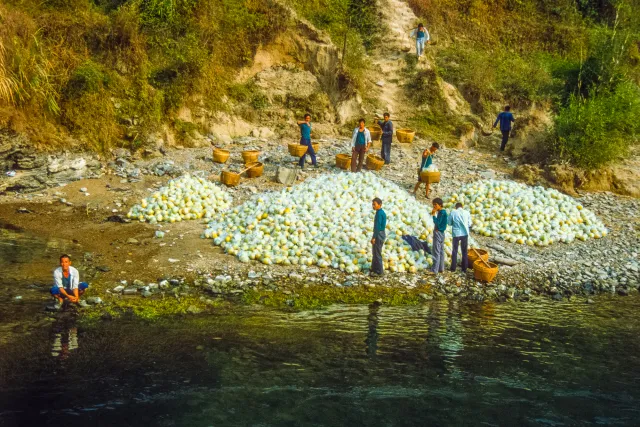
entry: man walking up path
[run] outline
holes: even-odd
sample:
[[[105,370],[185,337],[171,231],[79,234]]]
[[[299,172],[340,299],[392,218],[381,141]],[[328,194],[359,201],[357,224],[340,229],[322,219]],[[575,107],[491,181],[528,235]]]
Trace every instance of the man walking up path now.
[[[360,172],[364,161],[365,155],[369,148],[372,142],[370,132],[365,126],[365,119],[361,118],[359,121],[359,127],[354,129],[352,137],[352,149],[351,172]]]
[[[512,128],[511,123],[515,121],[513,115],[510,111],[510,106],[508,105],[504,107],[504,111],[499,114],[493,126],[494,129],[497,125],[499,121],[500,125],[500,129],[502,133],[502,140],[501,144],[500,151],[504,151],[509,138],[510,133]]]
[[[382,255],[382,250],[386,237],[386,214],[382,208],[382,202],[380,198],[375,198],[372,202],[372,206],[375,212],[373,237],[371,241],[372,247],[372,254],[371,275],[373,276],[377,275],[380,276],[384,274],[384,269]]]
[[[390,118],[390,113],[386,112],[383,114],[384,120],[378,121],[378,125],[382,128],[382,143],[381,156],[384,160],[386,165],[390,163],[390,156],[391,146],[393,138],[393,124]]]
[[[465,272],[468,266],[468,240],[471,223],[471,217],[469,212],[463,209],[462,203],[456,203],[455,208],[449,215],[447,223],[452,227],[453,247],[450,271],[455,272],[457,265],[457,256],[459,243],[461,244],[462,258],[462,271]]]

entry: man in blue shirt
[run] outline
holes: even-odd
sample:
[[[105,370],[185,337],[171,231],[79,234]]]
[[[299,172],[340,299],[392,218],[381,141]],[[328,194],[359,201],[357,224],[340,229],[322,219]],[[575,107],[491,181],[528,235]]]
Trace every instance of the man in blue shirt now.
[[[510,111],[510,106],[508,105],[504,107],[504,111],[499,114],[493,126],[494,129],[497,125],[499,121],[500,125],[500,129],[502,133],[502,141],[500,151],[504,151],[505,148],[508,141],[511,130],[511,123],[515,121],[513,115]]]
[[[436,198],[432,200],[433,208],[431,212],[434,224],[432,248],[432,252],[431,252],[433,263],[431,271],[436,274],[444,271],[444,238],[448,220],[446,211],[443,207],[443,200],[440,198]]]
[[[372,253],[371,276],[380,276],[384,274],[384,269],[382,255],[382,250],[386,236],[386,214],[382,208],[382,202],[380,198],[375,198],[372,202],[372,206],[375,212],[373,236],[371,241],[372,247]]]
[[[298,121],[297,123],[300,128],[301,133],[301,137],[300,144],[308,146],[307,152],[300,158],[299,162],[299,166],[304,169],[305,162],[307,153],[311,158],[313,166],[317,168],[317,162],[316,157],[311,141],[311,117],[308,113],[304,115],[304,121]]]
[[[358,127],[354,129],[352,136],[352,149],[351,172],[361,172],[365,156],[372,142],[370,132],[365,126],[365,118],[360,118]]]
[[[462,203],[456,203],[455,208],[448,217],[448,223],[452,228],[453,245],[451,266],[450,267],[450,271],[455,272],[457,265],[457,256],[459,243],[461,244],[462,256],[462,271],[465,272],[468,266],[468,238],[471,225],[471,217],[469,212],[463,209]]]
[[[390,153],[393,136],[393,124],[390,118],[390,113],[386,112],[383,114],[384,120],[382,121],[378,121],[378,125],[382,128],[382,143],[381,156],[384,160],[386,165],[390,163]]]

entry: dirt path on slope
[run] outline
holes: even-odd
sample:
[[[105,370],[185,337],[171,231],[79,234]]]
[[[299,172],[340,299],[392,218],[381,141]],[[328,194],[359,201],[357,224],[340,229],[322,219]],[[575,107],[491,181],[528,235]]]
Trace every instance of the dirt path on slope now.
[[[404,87],[405,81],[403,70],[406,66],[405,56],[408,51],[415,55],[415,42],[409,35],[411,29],[418,19],[406,2],[399,0],[380,0],[380,6],[386,30],[381,43],[372,53],[372,73],[370,77],[371,81],[375,83],[375,95],[381,107],[392,114],[392,119],[399,122],[397,128],[402,125],[403,120],[409,117],[411,105],[406,98]]]

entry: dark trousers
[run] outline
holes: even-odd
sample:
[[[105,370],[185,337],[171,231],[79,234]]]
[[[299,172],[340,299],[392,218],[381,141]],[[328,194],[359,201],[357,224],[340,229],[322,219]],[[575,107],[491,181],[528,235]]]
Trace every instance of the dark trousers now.
[[[361,172],[365,156],[366,144],[362,145],[356,144],[354,151],[352,155],[351,166],[351,172]]]
[[[303,138],[299,141],[301,145],[306,145],[308,148],[306,153],[300,158],[299,162],[299,166],[302,167],[304,166],[306,158],[306,155],[309,154],[311,158],[313,166],[314,165],[315,166],[317,162],[315,153],[312,145],[310,140],[308,139]]]
[[[372,258],[371,271],[377,274],[382,275],[384,272],[383,262],[382,255],[382,250],[384,243],[386,239],[386,234],[384,231],[379,233],[379,236],[375,240],[375,242],[372,246]]]
[[[465,272],[468,266],[468,236],[462,236],[458,237],[453,237],[453,242],[452,259],[450,269],[450,271],[456,271],[458,249],[459,243],[461,244],[462,258],[462,271]]]
[[[390,155],[392,139],[385,140],[383,136],[382,143],[381,156],[384,160],[386,165],[390,163]]]
[[[502,133],[502,140],[501,144],[500,151],[504,151],[509,138],[510,132],[510,130],[503,130]]]

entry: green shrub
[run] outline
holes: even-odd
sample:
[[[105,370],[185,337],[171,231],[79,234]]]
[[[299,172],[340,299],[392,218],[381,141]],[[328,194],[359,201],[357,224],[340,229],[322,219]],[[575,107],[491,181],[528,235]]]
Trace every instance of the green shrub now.
[[[572,95],[567,106],[561,110],[555,119],[555,138],[552,144],[552,151],[558,158],[568,160],[578,166],[590,169],[596,168],[626,155],[631,145],[637,143],[640,135],[640,90],[637,86],[629,83],[618,85],[615,91],[593,94],[588,98]]]
[[[109,78],[107,74],[103,72],[99,65],[90,60],[89,59],[76,68],[71,77],[68,81],[63,92],[66,98],[76,98],[85,93],[94,93],[99,91],[104,87],[108,87],[109,83]]]

